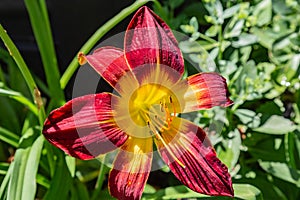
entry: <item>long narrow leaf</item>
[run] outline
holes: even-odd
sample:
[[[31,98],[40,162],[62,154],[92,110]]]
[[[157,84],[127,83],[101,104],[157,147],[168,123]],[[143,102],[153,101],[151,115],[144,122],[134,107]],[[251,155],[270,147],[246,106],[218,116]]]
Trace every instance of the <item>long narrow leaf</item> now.
[[[35,129],[31,128],[25,133],[21,139],[20,145],[15,154],[13,163],[14,165],[8,187],[8,191],[7,198],[9,200],[22,200],[24,199],[29,200],[33,200],[35,196],[36,190],[36,177],[39,161],[44,140],[43,135],[40,135],[36,140],[37,134]]]
[[[37,190],[36,181],[36,177],[39,164],[39,162],[44,141],[44,139],[43,135],[40,135],[35,141],[32,146],[29,153],[26,167],[25,169],[26,173],[25,173],[22,191],[22,199],[30,200],[35,198],[36,188]]]
[[[1,184],[0,191],[0,200],[4,200],[8,199],[6,197],[7,193],[7,189],[11,175],[14,167],[14,163],[12,163],[9,167],[5,176]]]
[[[3,162],[1,162],[0,165],[0,174],[5,175],[7,172],[9,167],[9,163]]]
[[[19,136],[18,136],[14,133],[2,127],[0,127],[0,140],[1,140],[9,144],[14,147],[18,147],[18,143],[20,139]]]
[[[45,3],[39,3],[44,1],[32,0],[24,0],[29,15],[33,31],[39,48],[48,85],[52,97],[57,103],[56,107],[63,103],[64,103],[64,95],[59,83],[60,74],[59,72],[57,60],[53,40],[49,20],[45,8]]]
[[[7,96],[13,99],[14,99],[20,103],[28,107],[30,111],[31,110],[35,115],[38,115],[38,110],[36,106],[28,99],[25,97],[20,93],[12,90],[0,88],[0,95]]]
[[[2,25],[0,23],[0,37],[3,41],[11,55],[15,61],[23,76],[25,80],[33,98],[37,102],[41,102],[41,97],[37,88],[37,86],[25,62],[19,51],[16,47],[15,45],[4,29]],[[39,120],[41,125],[43,124],[45,117],[45,113],[43,104],[36,105],[39,110]]]
[[[11,39],[6,32],[1,24],[0,25],[0,37],[3,41],[11,55],[14,59],[20,70],[31,92],[33,97],[34,97],[34,89],[37,88],[37,87],[33,78],[26,64],[19,51],[14,44]]]
[[[60,155],[58,159],[57,167],[56,168],[55,173],[51,182],[50,187],[43,199],[46,200],[51,200],[56,199],[58,198],[58,194],[60,199],[68,199],[69,195],[69,192],[73,184],[71,175],[70,174],[63,155]],[[61,184],[61,182],[63,179],[63,184]]]

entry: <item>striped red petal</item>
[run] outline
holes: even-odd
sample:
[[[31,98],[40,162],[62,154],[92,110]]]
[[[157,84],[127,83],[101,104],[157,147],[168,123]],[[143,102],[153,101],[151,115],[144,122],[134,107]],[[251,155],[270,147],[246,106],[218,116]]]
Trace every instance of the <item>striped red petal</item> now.
[[[72,156],[85,160],[94,158],[100,154],[106,153],[122,145],[128,137],[115,123],[113,119],[113,112],[111,108],[111,102],[112,94],[107,93],[88,95],[76,98],[68,102],[63,106],[51,112],[44,124],[43,133],[47,140],[55,146],[61,149]]]
[[[151,138],[145,139],[133,138],[129,138],[126,142],[122,147],[122,149],[117,156],[114,162],[114,167],[111,171],[109,175],[109,190],[112,196],[113,196],[120,200],[139,200],[142,194],[151,169],[152,156],[152,147],[153,143]]]
[[[124,44],[125,48],[125,53],[126,59],[131,67],[131,68],[135,68],[146,64],[156,66],[159,64],[165,65],[170,67],[182,74],[184,70],[184,63],[182,55],[177,42],[171,30],[165,22],[148,8],[145,6],[138,10],[132,19],[126,31]]]
[[[167,145],[166,148],[160,140],[155,140],[163,160],[167,163],[170,169],[180,181],[191,189],[197,192],[209,195],[214,195],[233,196],[232,182],[226,166],[216,157],[216,154],[211,144],[204,131],[199,127],[186,120],[175,117],[170,130],[163,131],[161,135]]]
[[[188,89],[185,91],[184,98],[185,105],[182,112],[188,112],[195,111],[201,109],[207,109],[211,108],[215,106],[219,106],[226,107],[232,105],[233,103],[229,98],[229,94],[225,78],[220,75],[216,73],[200,73],[195,75],[194,75],[187,78]]]
[[[119,79],[129,71],[129,68],[124,58],[124,51],[121,49],[115,47],[111,47],[107,46],[108,47],[103,47],[98,49],[93,52],[93,54],[85,56],[85,57],[90,65],[113,87],[115,86]]]

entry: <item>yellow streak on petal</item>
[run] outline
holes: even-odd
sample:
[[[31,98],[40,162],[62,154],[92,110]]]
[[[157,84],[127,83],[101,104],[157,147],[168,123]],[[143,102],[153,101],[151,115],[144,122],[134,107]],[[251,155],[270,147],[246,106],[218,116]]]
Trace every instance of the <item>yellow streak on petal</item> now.
[[[154,127],[149,123],[151,122],[148,122],[148,125],[151,130],[155,136],[158,141],[162,142],[163,146],[164,146],[171,156],[181,167],[185,168],[186,166],[180,161],[169,147],[167,143],[165,142],[163,138],[158,131],[156,131]]]

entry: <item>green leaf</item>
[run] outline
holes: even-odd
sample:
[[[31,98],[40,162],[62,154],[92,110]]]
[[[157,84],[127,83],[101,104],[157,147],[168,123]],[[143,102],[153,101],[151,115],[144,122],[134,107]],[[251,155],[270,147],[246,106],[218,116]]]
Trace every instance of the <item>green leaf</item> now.
[[[190,25],[194,28],[194,32],[197,32],[198,30],[198,22],[196,17],[192,17],[190,21]]]
[[[19,136],[8,130],[4,128],[0,127],[0,140],[1,140],[9,144],[14,147],[18,147],[18,143],[20,139]]]
[[[1,162],[0,165],[0,175],[5,175],[7,172],[9,167],[9,163],[5,163]]]
[[[14,165],[8,187],[8,194],[7,196],[8,200],[19,200],[26,199],[30,200],[35,198],[36,188],[36,175],[39,163],[42,146],[44,139],[41,134],[35,141],[36,135],[34,129],[28,129],[28,130],[21,139],[20,144],[20,148],[16,152],[14,158],[14,162],[13,160]]]
[[[270,23],[270,22],[272,18],[272,1],[270,0],[264,0],[262,1],[254,7],[253,14],[256,17],[257,23],[258,26],[262,26],[267,24]]]
[[[277,39],[278,35],[278,33],[274,33],[271,29],[265,28],[267,29],[261,29],[256,27],[252,27],[254,28],[251,28],[251,32],[255,35],[257,36],[258,40],[259,43],[264,47],[271,50],[272,48],[273,42]]]
[[[12,173],[14,167],[14,163],[11,163],[3,180],[1,184],[0,191],[0,200],[7,200],[7,191],[9,190],[7,190],[9,183]]]
[[[66,162],[66,163],[70,172],[71,176],[73,177],[75,176],[76,166],[76,159],[73,157],[67,155],[65,156]]]
[[[257,128],[253,129],[254,131],[268,134],[281,135],[290,132],[294,131],[296,129],[296,125],[291,121],[288,119],[281,116],[276,115],[272,115],[263,125]]]
[[[50,186],[50,181],[45,177],[39,174],[37,174],[36,179],[37,183],[43,186],[48,189]]]
[[[174,9],[178,7],[185,2],[183,1],[185,0],[171,0],[173,1],[169,1],[169,6],[170,4],[171,9]]]
[[[236,130],[229,132],[228,137],[231,139],[223,140],[222,143],[222,147],[217,148],[217,151],[219,159],[231,170],[235,167],[238,161],[240,153],[241,139],[238,129],[234,129]]]
[[[152,186],[148,184],[147,183],[144,189],[143,194],[152,194],[156,192],[156,189]]]
[[[30,151],[28,157],[25,170],[23,186],[22,191],[22,198],[20,199],[27,199],[25,200],[35,199],[35,195],[37,187],[36,184],[36,177],[39,164],[39,162],[44,141],[44,136],[40,135],[35,141],[30,149]]]
[[[238,38],[238,40],[237,41],[233,41],[232,44],[233,47],[238,48],[247,46],[252,45],[258,42],[258,40],[257,36],[256,36],[252,34],[242,33]]]
[[[283,0],[277,0],[272,2],[273,4],[273,8],[276,14],[277,13],[281,15],[288,15],[292,13],[292,9],[288,6],[287,2]]]
[[[89,194],[87,188],[84,184],[77,180],[73,186],[72,192],[71,195],[74,199],[82,200],[86,200],[90,199]]]
[[[35,88],[37,88],[37,87],[33,78],[24,60],[16,46],[14,44],[10,37],[9,37],[4,29],[0,23],[0,35],[1,39],[2,39],[11,55],[14,59],[22,74],[32,94],[32,95],[34,99],[34,95],[33,93]]]
[[[233,184],[233,186],[235,193],[235,197],[247,200],[263,200],[263,197],[261,191],[257,188],[251,185],[247,184]]]
[[[220,27],[219,25],[212,25],[205,33],[206,36],[210,37],[214,37],[218,34]]]
[[[207,197],[206,195],[200,194],[195,192],[191,190],[185,186],[183,185],[178,186],[168,187],[157,191],[156,193],[152,194],[145,194],[143,197],[143,199],[161,199],[166,200],[173,199],[192,198],[203,197]]]
[[[207,199],[222,200],[233,199],[229,197],[216,197],[204,195],[193,191],[183,185],[179,185],[181,186],[174,186],[165,188],[157,191],[156,193],[152,194],[143,194],[142,200],[152,200],[161,199],[165,200],[178,199],[187,199],[192,198],[203,199]],[[262,200],[262,195],[260,191],[255,187],[251,185],[247,184],[233,184],[234,192],[235,190],[235,195],[238,199],[253,200]]]
[[[222,4],[220,0],[216,0],[212,1],[209,1],[207,4],[206,1],[204,5],[208,12],[209,12],[210,16],[206,16],[207,21],[214,24],[222,24],[224,23],[223,12],[223,8]],[[211,20],[209,19],[210,17],[211,19]]]
[[[237,14],[240,9],[241,5],[242,4],[237,4],[235,5],[224,10],[224,11],[223,15],[224,19],[229,18]]]
[[[0,95],[3,96],[7,96],[17,101],[27,107],[36,115],[38,115],[38,110],[35,104],[33,104],[30,100],[25,97],[20,93],[9,89],[0,88]]]
[[[37,1],[25,0],[25,5],[28,11],[29,16],[34,35],[38,46],[42,61],[45,72],[46,78],[51,95],[51,97],[56,103],[56,107],[61,105],[64,101],[64,95],[63,91],[60,86],[59,79],[60,81],[60,75],[58,67],[57,59],[53,41],[51,29],[48,16],[47,11],[46,5],[44,0]]]
[[[38,102],[41,101],[41,96],[37,95],[39,91],[35,82],[25,62],[19,51],[7,33],[4,29],[0,23],[0,37],[3,41],[8,50],[16,63],[24,78],[31,93],[33,99]],[[41,125],[42,125],[45,119],[45,115],[44,106],[40,104],[39,113],[39,121]]]
[[[249,133],[244,141],[244,145],[247,146],[248,151],[252,156],[255,160],[260,159],[267,161],[274,161],[283,162],[286,160],[285,155],[283,137],[280,135],[276,136],[268,134],[258,133],[259,132],[251,134]]]
[[[242,29],[244,25],[245,20],[244,19],[238,20],[235,19],[237,18],[232,18],[225,28],[224,31],[224,38],[226,39],[230,38],[237,37],[242,33]]]
[[[12,105],[12,100],[7,98],[8,97],[1,97],[0,95],[0,109],[2,114],[0,116],[0,121],[1,127],[5,127],[7,129],[16,133],[19,133],[21,129],[21,127],[19,121],[18,114],[13,104]],[[22,111],[17,111],[20,112]],[[20,116],[20,113],[19,114]]]
[[[299,189],[300,187],[300,171],[289,167],[288,166],[286,163],[275,162],[271,162],[259,161],[260,166],[267,172],[271,174],[276,177],[288,182],[295,184]]]
[[[57,156],[59,156],[54,175],[51,181],[49,190],[48,190],[43,199],[46,200],[50,200],[57,199],[57,195],[59,195],[59,198],[62,199],[69,199],[69,192],[72,186],[73,182],[72,178],[68,169],[67,165],[65,161],[64,155],[62,153]]]
[[[234,113],[237,117],[238,116],[242,123],[246,125],[251,128],[255,128],[259,126],[260,122],[260,118],[257,114],[257,113],[251,110],[245,109],[239,109]]]

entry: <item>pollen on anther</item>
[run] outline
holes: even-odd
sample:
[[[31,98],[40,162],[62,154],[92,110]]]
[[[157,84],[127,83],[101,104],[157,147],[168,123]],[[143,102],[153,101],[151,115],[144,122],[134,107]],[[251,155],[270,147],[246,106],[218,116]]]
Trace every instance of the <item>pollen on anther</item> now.
[[[171,104],[173,103],[172,97],[170,95],[169,99]]]

